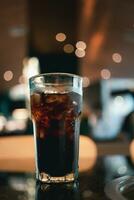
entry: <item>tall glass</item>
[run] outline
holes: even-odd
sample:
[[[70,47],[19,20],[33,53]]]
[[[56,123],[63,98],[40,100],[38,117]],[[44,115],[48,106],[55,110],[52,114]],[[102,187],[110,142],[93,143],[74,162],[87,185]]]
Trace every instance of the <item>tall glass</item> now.
[[[71,182],[77,179],[78,175],[78,168],[79,146],[79,134],[80,116],[82,104],[82,78],[76,75],[64,73],[50,73],[46,74],[41,74],[30,78],[30,92],[31,112],[34,130],[35,147],[36,157],[36,178],[43,182],[50,183]]]

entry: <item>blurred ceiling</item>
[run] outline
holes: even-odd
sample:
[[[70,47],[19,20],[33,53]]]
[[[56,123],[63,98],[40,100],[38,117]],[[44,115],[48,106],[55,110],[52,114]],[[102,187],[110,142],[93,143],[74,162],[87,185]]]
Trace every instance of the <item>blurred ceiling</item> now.
[[[30,41],[32,45],[32,47],[42,53],[57,53],[63,52],[63,45],[67,43],[75,44],[77,40],[77,36],[78,32],[77,28],[78,24],[78,12],[80,0],[69,0],[65,1],[61,0],[56,1],[50,0],[33,0],[31,5],[31,0],[29,5],[30,27]],[[59,43],[55,38],[57,33],[61,33],[61,32],[66,34],[67,37],[65,42]]]
[[[134,47],[134,0],[69,0],[65,1],[61,0],[56,1],[48,0],[11,0],[5,0],[0,2],[0,68],[1,66],[0,75],[0,80],[1,88],[7,88],[17,83],[22,71],[22,59],[28,55],[29,46],[43,54],[48,54],[52,53],[59,54],[64,53],[63,48],[65,44],[71,44],[75,46],[76,42],[80,40],[85,41],[87,45],[86,54],[83,58],[78,58],[80,71],[83,76],[87,76],[92,80],[100,78],[107,79],[111,77],[133,77],[134,71],[134,61],[133,57]],[[11,70],[14,74],[13,79],[7,82],[3,79],[3,75],[6,70]],[[65,33],[67,38],[64,42],[56,42],[55,35],[60,32]],[[73,51],[72,55],[76,56]]]
[[[111,77],[133,77],[134,71],[134,66],[133,68],[134,62],[133,56],[134,48],[134,0],[100,0],[102,1],[96,0],[85,0],[82,11],[83,15],[82,16],[82,26],[83,28],[81,32],[82,39],[86,41],[87,45],[87,49],[86,54],[82,61],[82,66],[81,70],[84,75],[88,74],[92,79],[99,78],[101,75],[101,70],[105,69],[109,70]]]
[[[76,42],[79,40],[85,41],[87,45],[85,57],[79,58],[81,72],[84,76],[88,76],[92,79],[101,78],[108,79],[108,77],[133,77],[134,71],[133,67],[134,63],[133,57],[134,47],[134,1],[132,0],[89,0],[78,0],[70,1],[72,0],[64,1],[61,0],[54,2],[48,0],[44,1],[40,0],[38,2],[34,0],[32,6],[30,7],[31,13],[31,39],[33,47],[39,51],[46,53],[53,52],[57,53],[63,52],[63,48],[64,44],[70,43],[75,46]],[[58,32],[62,32],[66,34],[67,38],[63,43],[60,43],[55,40],[55,36]],[[107,70],[108,76],[105,77],[105,71],[104,73],[104,78],[101,71],[105,69]]]

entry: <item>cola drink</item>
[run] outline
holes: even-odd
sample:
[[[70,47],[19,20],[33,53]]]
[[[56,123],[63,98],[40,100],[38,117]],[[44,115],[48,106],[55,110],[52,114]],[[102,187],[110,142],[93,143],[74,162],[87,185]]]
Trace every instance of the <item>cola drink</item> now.
[[[73,173],[77,170],[78,166],[78,162],[79,128],[80,121],[81,105],[82,99],[81,95],[75,92],[54,93],[50,93],[39,91],[35,91],[31,96],[31,109],[32,117],[34,128],[34,132],[36,140],[36,152],[37,166],[39,173],[45,173],[53,177],[57,177],[64,176],[68,174]]]

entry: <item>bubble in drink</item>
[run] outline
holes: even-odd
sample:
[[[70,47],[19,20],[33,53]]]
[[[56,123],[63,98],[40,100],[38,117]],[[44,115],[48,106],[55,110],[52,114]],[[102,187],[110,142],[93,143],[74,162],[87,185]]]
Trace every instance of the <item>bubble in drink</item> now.
[[[36,142],[37,158],[38,158],[37,162],[38,168],[40,173],[44,172],[52,176],[63,176],[70,173],[73,173],[78,166],[77,160],[78,152],[78,145],[79,133],[78,135],[79,127],[79,119],[81,111],[81,106],[82,96],[74,92],[64,93],[54,93],[52,94],[40,92],[36,92],[31,95],[31,105],[32,117],[34,125],[34,131],[36,135]]]

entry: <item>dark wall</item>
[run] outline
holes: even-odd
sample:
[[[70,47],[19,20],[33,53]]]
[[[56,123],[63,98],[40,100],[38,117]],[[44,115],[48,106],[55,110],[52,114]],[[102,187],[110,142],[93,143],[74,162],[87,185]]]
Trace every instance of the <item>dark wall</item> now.
[[[77,41],[78,33],[78,10],[79,0],[73,0],[64,1],[60,0],[56,1],[48,0],[38,0],[40,1],[33,0],[33,1],[29,0],[29,20],[30,24],[29,43],[29,56],[33,56],[38,57],[40,62],[41,72],[61,72],[78,73],[78,61],[76,56],[74,52],[69,54],[65,53],[63,50],[64,45],[69,43],[75,46]],[[64,42],[60,42],[56,41],[55,37],[58,32],[64,32],[67,38]]]
[[[57,53],[52,53],[42,54],[38,52],[31,49],[31,51],[29,51],[29,56],[34,56],[38,57],[40,64],[41,73],[56,72],[62,72],[73,73],[78,74],[79,73],[78,66],[78,61],[77,57],[73,54]]]

